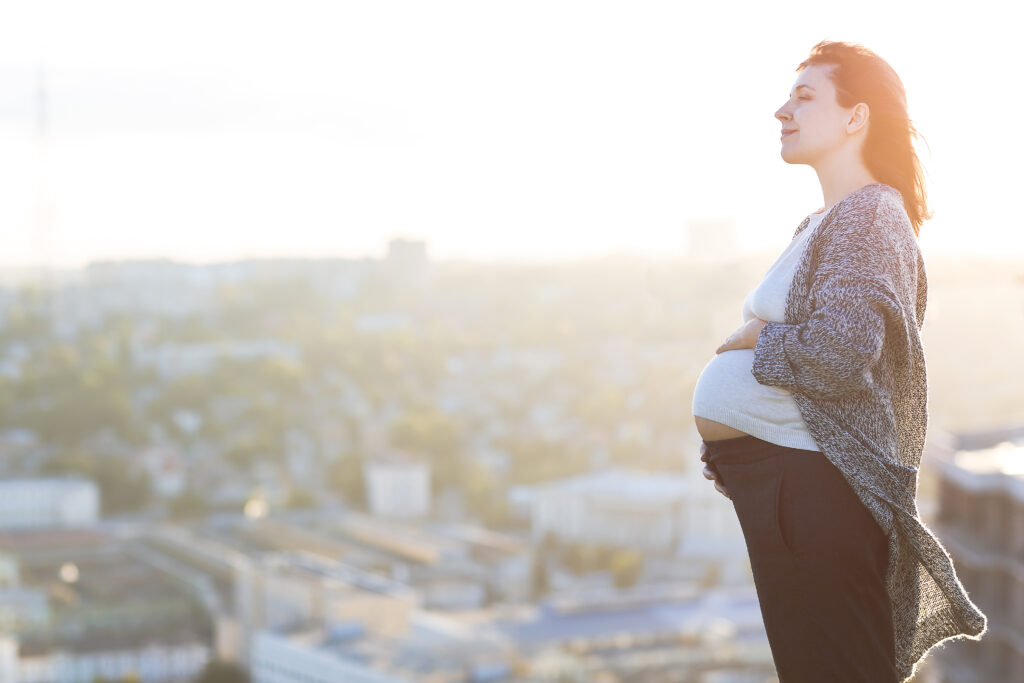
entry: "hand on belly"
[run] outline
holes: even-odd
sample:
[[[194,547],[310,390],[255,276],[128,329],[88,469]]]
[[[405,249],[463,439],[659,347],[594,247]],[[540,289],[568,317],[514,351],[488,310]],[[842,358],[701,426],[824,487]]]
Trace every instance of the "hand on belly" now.
[[[745,436],[746,433],[724,424],[702,417],[694,416],[695,421],[698,432],[704,441],[710,441]]]

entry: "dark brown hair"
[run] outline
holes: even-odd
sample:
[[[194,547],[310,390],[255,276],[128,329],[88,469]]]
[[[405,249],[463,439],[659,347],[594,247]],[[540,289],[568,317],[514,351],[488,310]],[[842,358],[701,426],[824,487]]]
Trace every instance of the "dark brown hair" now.
[[[923,168],[913,145],[912,138],[924,139],[909,118],[905,90],[901,80],[889,64],[871,50],[859,44],[826,40],[814,45],[810,55],[796,68],[797,74],[808,66],[816,64],[835,65],[831,72],[831,80],[836,89],[838,105],[849,109],[861,102],[869,106],[869,126],[862,152],[865,165],[878,181],[890,185],[901,192],[904,205],[914,231],[918,236],[920,226],[924,221],[933,217],[934,212],[928,208]]]

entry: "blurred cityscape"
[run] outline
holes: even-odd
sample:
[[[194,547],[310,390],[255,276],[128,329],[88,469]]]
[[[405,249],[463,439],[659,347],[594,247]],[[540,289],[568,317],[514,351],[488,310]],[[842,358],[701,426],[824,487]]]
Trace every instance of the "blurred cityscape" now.
[[[620,257],[541,265],[431,261],[425,242],[394,238],[381,258],[253,261],[198,265],[159,260],[93,263],[78,271],[0,275],[0,682],[225,681],[356,683],[538,681],[761,683],[777,681],[754,590],[744,542],[732,505],[703,477],[690,405],[695,379],[717,345],[741,323],[740,303],[776,255],[752,254],[725,261],[688,257],[662,262]],[[960,683],[1024,680],[1024,359],[1011,348],[1024,334],[1020,268],[929,259],[930,297],[923,335],[929,364],[930,435],[920,475],[920,512],[950,551],[964,586],[991,620],[986,640],[948,643],[923,662],[915,682]],[[728,253],[733,240],[721,224],[691,225],[691,253]]]

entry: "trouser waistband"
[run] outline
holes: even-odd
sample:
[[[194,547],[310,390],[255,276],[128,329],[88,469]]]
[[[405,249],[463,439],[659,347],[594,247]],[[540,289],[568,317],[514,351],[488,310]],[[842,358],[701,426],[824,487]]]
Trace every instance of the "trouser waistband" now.
[[[750,435],[743,436],[724,439],[718,439],[710,441],[705,440],[703,441],[706,446],[710,456],[714,458],[743,453],[765,446],[772,446],[776,445]]]

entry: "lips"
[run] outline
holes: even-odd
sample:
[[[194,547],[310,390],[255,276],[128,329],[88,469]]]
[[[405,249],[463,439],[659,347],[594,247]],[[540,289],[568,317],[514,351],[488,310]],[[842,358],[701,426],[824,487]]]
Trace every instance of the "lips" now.
[[[795,129],[791,129],[787,130],[783,130],[781,135],[781,139],[784,139],[791,134],[797,132]]]

